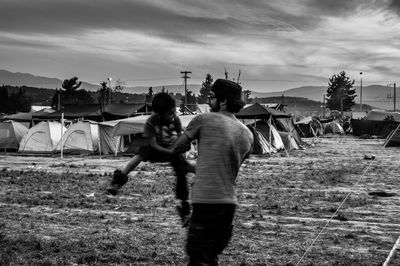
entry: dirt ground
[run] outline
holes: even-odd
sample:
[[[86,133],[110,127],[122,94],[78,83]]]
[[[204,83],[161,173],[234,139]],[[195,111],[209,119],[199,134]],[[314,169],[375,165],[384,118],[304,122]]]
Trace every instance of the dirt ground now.
[[[383,148],[383,140],[357,138],[350,136],[331,136],[329,137],[305,139],[305,149],[269,155],[252,156],[242,167],[238,179],[238,189],[239,204],[234,223],[234,234],[228,247],[220,258],[221,265],[383,265],[400,234],[400,148]],[[128,157],[67,156],[63,158],[50,156],[33,156],[2,153],[0,157],[0,265],[185,265],[184,249],[186,229],[182,228],[174,209],[175,203],[172,191],[174,176],[169,164],[156,164],[142,163],[130,176],[130,180],[117,197],[104,194],[112,170],[127,163]],[[400,265],[400,250],[396,250],[389,265]]]

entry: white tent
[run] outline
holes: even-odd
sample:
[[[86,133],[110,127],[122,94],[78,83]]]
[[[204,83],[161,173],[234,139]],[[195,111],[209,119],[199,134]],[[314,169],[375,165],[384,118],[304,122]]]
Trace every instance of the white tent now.
[[[262,119],[243,119],[243,123],[248,126],[250,125],[256,128],[264,137],[267,142],[271,141],[271,143],[272,147],[279,151],[285,149],[285,147],[282,139],[277,130],[273,125],[269,125],[268,122]],[[271,138],[269,137],[271,132]]]
[[[112,126],[114,131],[113,134],[115,136],[127,135],[132,134],[143,133],[144,127],[146,120],[151,116],[149,115],[145,115],[141,116],[137,116],[124,119],[117,120],[104,122],[98,124]],[[180,118],[182,125],[184,129],[189,123],[196,115],[183,115],[178,117]]]
[[[4,122],[0,122],[0,149],[6,151],[8,150],[6,149],[18,150],[19,146],[19,144],[24,135],[28,132],[28,128],[22,124],[18,122],[12,121],[6,121]]]
[[[57,146],[56,151],[61,151],[61,147],[64,153],[91,153],[98,152],[99,148],[99,128],[97,122],[89,121],[79,121],[79,122],[72,124],[63,135],[62,142],[60,141]]]
[[[58,122],[44,121],[29,129],[29,130],[22,139],[20,143],[19,152],[52,152],[56,147],[58,143],[61,139],[62,134],[64,134],[67,129]]]
[[[102,154],[117,154],[118,152],[125,151],[124,137],[120,136],[114,136],[114,127],[116,124],[116,122],[108,121],[106,122],[102,122],[98,124],[99,130],[99,153]],[[118,120],[113,120],[116,121]]]
[[[333,134],[344,134],[344,131],[341,125],[338,123],[334,121],[331,121],[331,122],[324,124],[323,123],[324,129],[324,134],[332,133]]]

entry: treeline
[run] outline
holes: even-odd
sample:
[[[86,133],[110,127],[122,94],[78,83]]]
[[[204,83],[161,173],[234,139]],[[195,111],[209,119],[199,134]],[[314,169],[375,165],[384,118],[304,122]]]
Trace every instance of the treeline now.
[[[31,99],[27,96],[26,92],[26,88],[22,87],[12,87],[3,85],[0,89],[0,113],[10,114],[20,112],[29,112],[31,109]]]

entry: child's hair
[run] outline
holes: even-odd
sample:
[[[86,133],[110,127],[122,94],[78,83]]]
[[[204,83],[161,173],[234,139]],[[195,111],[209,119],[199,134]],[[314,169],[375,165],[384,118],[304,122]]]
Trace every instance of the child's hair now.
[[[161,92],[155,95],[152,101],[152,107],[154,112],[160,114],[158,113],[163,113],[168,112],[171,108],[175,108],[176,106],[175,99],[167,93]]]

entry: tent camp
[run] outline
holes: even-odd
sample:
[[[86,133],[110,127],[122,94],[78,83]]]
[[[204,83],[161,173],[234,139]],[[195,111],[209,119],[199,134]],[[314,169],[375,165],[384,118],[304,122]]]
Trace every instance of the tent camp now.
[[[22,124],[18,122],[12,121],[6,121],[4,122],[0,122],[0,150],[5,152],[8,150],[13,151],[17,151],[19,147],[19,144],[23,137],[28,131],[28,128]]]
[[[361,119],[351,119],[351,124],[354,136],[359,136],[367,134],[372,136],[373,135],[378,136],[382,138],[386,138],[397,126],[400,122],[400,112],[390,112],[382,110],[378,110],[374,109],[369,112],[365,118]]]
[[[62,134],[64,134],[67,129],[58,122],[43,121],[29,129],[22,139],[20,143],[19,152],[36,152],[43,153],[53,152],[61,138]]]
[[[66,131],[63,135],[61,140],[58,144],[55,151],[58,152],[62,149],[64,153],[76,154],[80,154],[93,153],[98,152],[99,148],[99,133],[98,126],[97,122],[89,121],[79,121],[79,122],[72,124]]]
[[[395,129],[389,134],[384,143],[384,146],[387,147],[400,147],[400,124],[399,124],[396,129]]]

